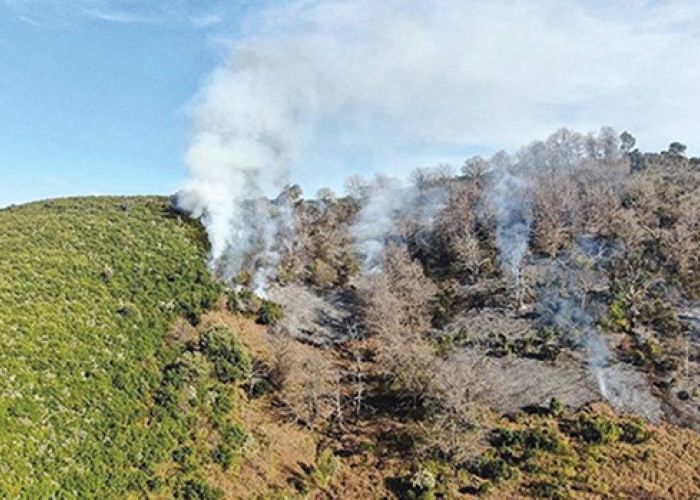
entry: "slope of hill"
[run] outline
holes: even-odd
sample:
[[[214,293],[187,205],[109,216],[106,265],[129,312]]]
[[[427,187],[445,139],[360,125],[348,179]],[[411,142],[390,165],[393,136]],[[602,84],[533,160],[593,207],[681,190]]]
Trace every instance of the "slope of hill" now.
[[[699,160],[686,158],[676,144],[660,154],[580,152],[581,138],[563,129],[548,139],[544,167],[537,142],[512,157],[467,160],[462,176],[441,168],[416,171],[413,186],[398,186],[380,177],[371,183],[353,182],[347,197],[321,192],[317,199],[303,199],[300,188],[289,185],[278,198],[248,204],[278,235],[255,239],[245,267],[234,271],[226,260],[215,263],[216,282],[207,267],[208,245],[201,225],[175,210],[165,198],[92,198],[46,201],[0,211],[0,497],[193,498],[456,498],[469,496],[579,498],[694,498],[700,495],[700,371]],[[267,281],[266,300],[252,292]]]
[[[193,321],[219,296],[219,288],[206,269],[206,240],[199,225],[171,213],[166,198],[120,198],[62,199],[0,210],[0,394],[0,495],[39,498],[60,492],[68,496],[105,498],[123,495],[126,491],[146,488],[154,464],[165,459],[186,424],[180,420],[151,419],[153,395],[162,377],[162,368],[174,355],[163,339],[173,318],[183,315]]]

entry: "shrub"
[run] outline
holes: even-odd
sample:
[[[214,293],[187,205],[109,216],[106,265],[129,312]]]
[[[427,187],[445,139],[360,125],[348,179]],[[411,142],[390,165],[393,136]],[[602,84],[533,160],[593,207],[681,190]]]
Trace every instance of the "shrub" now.
[[[453,333],[446,333],[439,336],[434,339],[433,342],[436,352],[438,356],[446,358],[457,350],[467,347],[470,343],[469,336],[470,338],[470,331],[464,327]]]
[[[192,500],[218,500],[224,497],[223,491],[213,488],[207,484],[207,482],[199,478],[192,478],[183,482],[183,483],[176,491],[174,495],[175,499]]]
[[[604,444],[614,442],[618,440],[622,432],[620,428],[616,423],[601,416],[596,416],[581,414],[572,425],[572,435],[585,441],[592,444]]]
[[[315,483],[320,487],[324,488],[329,484],[336,472],[338,465],[338,460],[335,456],[331,448],[323,448],[319,453],[316,459],[316,467],[312,473],[312,477]]]
[[[249,289],[243,288],[239,290],[229,290],[227,293],[227,306],[230,311],[248,317],[253,317],[259,310],[261,300]]]
[[[312,272],[312,280],[314,284],[320,288],[326,288],[333,285],[338,280],[338,274],[331,264],[329,264],[322,259],[316,258],[313,263]]]
[[[215,462],[219,464],[225,469],[230,466],[235,456],[242,453],[245,449],[250,439],[248,434],[236,424],[228,423],[219,431],[221,441],[217,447],[212,451],[212,457]]]
[[[109,266],[104,266],[103,271],[102,269],[101,276],[102,280],[106,283],[110,282],[114,273],[113,269]]]
[[[549,412],[551,416],[557,417],[561,416],[564,411],[564,404],[560,400],[555,397],[552,397],[549,404]]]
[[[640,444],[649,440],[652,433],[646,430],[643,423],[635,421],[627,421],[622,424],[622,433],[619,440],[632,444]]]
[[[131,319],[135,321],[141,321],[142,317],[141,313],[137,305],[130,302],[126,302],[119,305],[117,309],[118,314],[123,317]]]
[[[345,284],[353,277],[360,273],[360,265],[356,257],[351,251],[346,250],[341,254],[340,259],[339,279],[341,284]]]
[[[258,323],[265,325],[275,325],[284,318],[284,312],[282,306],[274,302],[267,300],[263,300],[258,311]]]
[[[218,445],[212,452],[212,460],[216,463],[220,465],[225,469],[229,468],[233,460],[234,455],[234,451],[232,449],[222,445]]]
[[[494,484],[490,481],[486,480],[488,481],[483,481],[479,486],[477,490],[479,495],[484,496],[488,495],[492,492],[494,488]]]
[[[242,289],[240,290],[230,290],[227,294],[227,306],[230,311],[248,317],[257,317],[257,322],[264,325],[274,325],[284,318],[284,311],[280,305],[270,300],[262,299],[257,296],[249,289]]]
[[[211,406],[212,412],[215,418],[220,419],[226,418],[233,408],[233,401],[231,397],[223,386],[220,386],[213,390],[212,393]]]
[[[569,497],[564,494],[560,485],[553,482],[543,481],[537,481],[529,485],[528,488],[529,493],[534,497],[555,499],[557,500],[567,498]]]
[[[555,431],[551,429],[529,429],[525,434],[524,443],[527,450],[541,450],[553,453],[559,453],[563,448],[563,444]]]
[[[216,376],[221,382],[226,383],[243,378],[249,371],[251,367],[251,361],[245,348],[228,328],[218,326],[211,328],[205,332],[200,342],[200,349],[207,357],[212,362]]]
[[[181,465],[184,465],[189,457],[192,455],[192,449],[187,446],[182,446],[173,451],[172,456],[173,461]]]
[[[631,331],[631,322],[629,318],[629,304],[623,299],[616,298],[610,305],[607,317],[602,321],[602,325],[612,332],[627,333]]]
[[[206,234],[200,223],[169,213],[167,199],[159,197],[96,197],[62,199],[17,207],[11,211],[0,210],[0,304],[0,336],[4,344],[16,347],[0,351],[0,365],[6,372],[0,392],[16,391],[15,398],[2,398],[6,416],[1,418],[0,449],[4,473],[0,479],[0,497],[63,498],[67,497],[118,498],[141,495],[155,483],[153,469],[170,459],[174,451],[190,444],[192,407],[184,401],[198,387],[178,364],[183,343],[164,342],[172,324],[184,316],[192,322],[220,296],[221,289],[207,269]],[[173,492],[187,473],[179,468],[173,476],[161,480],[163,491]],[[9,415],[20,415],[27,424],[17,427]],[[41,453],[36,442],[52,456]]]
[[[431,500],[435,498],[435,495],[434,491],[437,485],[437,481],[435,475],[431,472],[423,468],[422,468],[413,474],[410,480],[411,492],[411,497],[421,500]]]
[[[500,428],[495,430],[491,437],[491,443],[503,453],[509,453],[511,448],[519,448],[525,452],[541,450],[555,453],[562,450],[563,445],[557,433],[551,429],[531,429],[512,431],[504,428]]]
[[[513,471],[506,461],[499,457],[497,457],[486,454],[476,459],[472,465],[471,469],[473,473],[485,479],[487,479],[495,483],[510,479],[513,475]]]
[[[222,440],[222,444],[235,450],[242,451],[248,444],[250,437],[240,426],[230,423],[220,430],[220,435]]]

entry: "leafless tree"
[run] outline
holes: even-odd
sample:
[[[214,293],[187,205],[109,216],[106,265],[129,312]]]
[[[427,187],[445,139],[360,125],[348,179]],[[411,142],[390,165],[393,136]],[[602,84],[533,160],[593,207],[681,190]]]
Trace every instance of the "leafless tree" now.
[[[457,463],[462,462],[473,455],[482,436],[481,424],[486,408],[480,396],[488,386],[479,365],[483,361],[478,359],[469,363],[463,361],[451,360],[443,361],[436,367],[429,392],[431,404],[429,419],[424,425],[424,450],[431,453],[437,451]]]
[[[354,199],[359,200],[364,199],[367,195],[369,183],[366,179],[359,175],[353,175],[346,180],[345,185],[345,191],[347,195]]]
[[[578,230],[581,224],[581,212],[579,194],[576,185],[569,175],[561,175],[540,177],[531,192],[534,221],[533,234],[531,240],[533,247],[537,250],[552,256],[556,255],[558,251],[568,245]]]

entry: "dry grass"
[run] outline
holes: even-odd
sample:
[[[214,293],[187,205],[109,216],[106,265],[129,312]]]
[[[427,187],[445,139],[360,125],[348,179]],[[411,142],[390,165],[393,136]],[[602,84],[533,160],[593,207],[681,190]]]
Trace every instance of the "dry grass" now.
[[[207,472],[209,481],[223,490],[227,498],[390,498],[400,496],[400,482],[414,471],[421,459],[415,451],[413,439],[420,432],[417,422],[398,418],[390,412],[391,402],[384,409],[376,408],[359,419],[349,417],[342,427],[309,429],[295,422],[276,403],[279,395],[273,394],[250,400],[242,391],[235,418],[253,437],[253,445],[228,472],[212,465]],[[636,446],[620,442],[596,447],[580,443],[560,432],[561,439],[566,443],[566,459],[544,453],[537,456],[538,472],[521,471],[516,478],[497,485],[490,498],[522,498],[530,495],[532,482],[561,475],[566,477],[566,498],[661,498],[688,499],[700,497],[700,435],[693,431],[665,423],[649,427],[654,433],[648,442]],[[265,328],[246,319],[220,309],[205,315],[200,328],[224,324],[236,332],[256,359],[266,364],[271,361],[270,337]],[[327,487],[317,488],[310,479],[318,451],[322,446],[331,446],[340,460],[338,470]],[[514,423],[493,413],[484,416],[484,425],[492,428],[503,426],[518,429],[547,426],[558,430],[562,421],[546,416],[522,416]],[[459,473],[447,466],[448,481],[444,488],[455,498],[476,497],[480,479],[463,471]],[[605,404],[594,404],[584,410],[613,419],[618,419]],[[324,354],[337,364],[348,362],[340,350],[326,350]],[[297,343],[300,349],[315,349]],[[367,368],[370,373],[375,369],[370,363]]]
[[[600,469],[600,481],[609,485],[611,495],[616,498],[658,498],[691,499],[700,498],[700,436],[697,432],[668,424],[663,424],[654,428],[654,436],[648,446],[650,450],[649,458],[644,461],[627,460],[623,450],[612,456],[610,462]]]

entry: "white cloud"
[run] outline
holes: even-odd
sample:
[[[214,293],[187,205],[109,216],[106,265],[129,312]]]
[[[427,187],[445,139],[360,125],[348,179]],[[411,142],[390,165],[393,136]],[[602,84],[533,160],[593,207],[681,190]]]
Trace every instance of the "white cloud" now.
[[[207,13],[209,14],[204,14],[190,17],[190,20],[193,25],[198,28],[207,28],[219,25],[223,23],[225,16],[221,13]]]
[[[103,7],[81,7],[79,10],[81,15],[102,21],[123,24],[131,24],[149,22],[152,20],[151,19],[142,15],[133,13],[126,11],[121,11]]]
[[[30,24],[38,26],[55,25],[66,25],[75,19],[91,19],[109,23],[128,24],[152,22],[155,11],[139,8],[132,4],[117,1],[105,0],[0,0],[0,2],[14,11],[19,19]]]
[[[432,0],[421,2],[355,0],[349,1],[298,2],[266,13],[260,34],[238,45],[239,54],[254,53],[266,74],[281,81],[298,78],[300,72],[313,74],[320,86],[315,91],[324,104],[319,117],[361,142],[382,148],[414,143],[448,143],[514,146],[564,125],[587,129],[610,124],[635,130],[649,147],[660,147],[672,139],[700,137],[697,121],[699,100],[696,86],[700,76],[700,40],[694,27],[700,19],[700,4],[682,1],[658,2],[631,7],[628,1],[596,5],[592,2],[530,1],[494,1]],[[298,58],[299,64],[289,64],[282,55]]]
[[[202,28],[207,28],[218,25],[224,20],[223,13],[213,12],[209,9],[193,2],[189,3],[185,0],[151,0],[143,2],[134,0],[0,0],[0,5],[5,5],[15,12],[19,19],[35,25],[69,25],[77,20],[84,19],[117,24],[147,24],[180,23]]]

